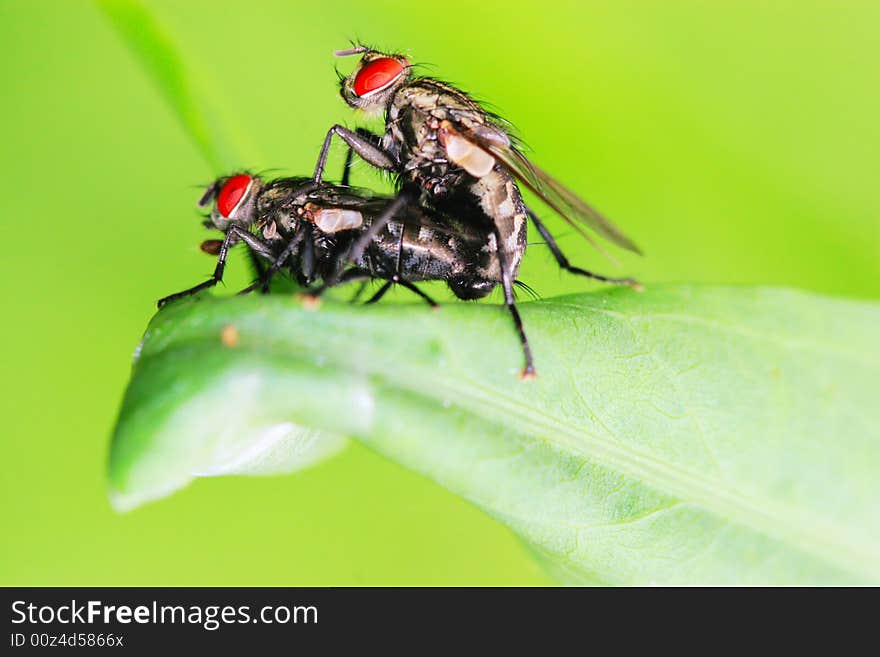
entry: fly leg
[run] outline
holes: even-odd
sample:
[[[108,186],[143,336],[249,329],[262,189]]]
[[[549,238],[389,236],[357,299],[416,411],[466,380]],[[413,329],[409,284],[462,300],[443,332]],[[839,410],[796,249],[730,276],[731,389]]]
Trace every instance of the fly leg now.
[[[365,305],[377,303],[395,283],[399,284],[417,295],[433,308],[439,307],[438,303],[412,283],[395,276],[394,280],[386,281],[380,289],[365,302]]]
[[[394,199],[372,223],[369,228],[356,239],[346,253],[338,257],[330,273],[324,280],[321,286],[309,295],[318,298],[329,288],[338,284],[344,268],[348,264],[354,264],[359,260],[368,246],[404,206],[411,202],[410,194],[403,191]]]
[[[393,170],[397,168],[397,164],[387,152],[377,146],[368,138],[356,132],[337,124],[328,131],[321,149],[313,176],[313,182],[316,186],[321,183],[332,139],[335,134],[340,138],[356,153],[368,163],[380,169],[387,170]]]
[[[354,149],[349,146],[346,151],[346,156],[344,164],[343,174],[340,181],[340,185],[345,187],[349,186],[350,176],[350,172],[353,162]],[[356,134],[367,140],[378,148],[379,136],[364,128],[356,128]]]
[[[346,151],[346,156],[343,169],[343,173],[340,182],[341,186],[345,187],[349,187],[350,176],[350,172],[353,162],[353,157],[354,151],[350,146]]]
[[[314,280],[317,263],[317,257],[315,251],[312,226],[305,222],[302,227],[305,234],[305,240],[301,256],[300,270],[297,274],[297,282],[304,288],[310,286]]]
[[[571,273],[579,275],[612,284],[626,285],[635,289],[641,289],[642,285],[636,280],[632,278],[613,278],[585,270],[581,268],[571,265],[568,259],[562,252],[552,235],[543,223],[532,210],[527,209],[527,213],[538,231],[546,242],[558,264],[561,268]]]
[[[244,241],[250,249],[259,255],[270,260],[274,257],[270,247],[263,241],[238,226],[232,226],[227,232],[219,251],[217,264],[210,279],[189,289],[164,297],[157,304],[160,309],[169,302],[192,295],[214,286],[222,280],[223,275],[230,247],[239,241]]]
[[[197,204],[198,208],[206,209],[217,196],[220,190],[220,186],[217,180],[207,188]],[[257,279],[262,279],[265,273],[265,267],[261,258],[254,250],[250,249],[248,253],[249,260]],[[264,294],[269,292],[268,283],[261,288],[260,292]],[[213,228],[212,222],[208,220],[203,224],[208,228]]]
[[[273,276],[279,271],[301,242],[304,236],[304,231],[300,230],[293,237],[278,257],[273,262],[269,268],[254,283],[240,291],[238,295],[244,295],[258,288],[267,289]]]
[[[357,282],[368,282],[372,278],[371,274],[359,269],[349,269],[342,274],[337,282],[337,285],[342,285]]]
[[[381,300],[388,291],[389,291],[393,284],[391,281],[386,281],[380,288],[376,293],[375,293],[366,301],[364,305],[374,304]]]
[[[400,279],[395,281],[421,298],[432,308],[438,308],[439,304],[435,301],[427,294],[418,288],[417,286],[410,282],[405,280]]]
[[[514,289],[514,281],[505,252],[502,247],[503,242],[497,226],[492,226],[496,242],[496,250],[502,277],[502,286],[506,305],[513,318],[515,326],[519,336],[525,360],[525,366],[520,375],[520,379],[531,379],[537,375],[534,365],[530,344],[526,335],[521,317],[515,302]]]
[[[353,304],[357,303],[363,294],[369,284],[369,280],[363,280],[355,293],[349,301],[349,303]]]
[[[334,286],[361,281],[367,281],[373,278],[371,274],[362,270],[353,268],[344,271],[337,276],[333,285]],[[314,308],[320,304],[320,298],[331,286],[325,283],[314,290],[304,292],[299,296],[307,307]]]
[[[266,269],[261,258],[253,250],[249,250],[248,254],[250,262],[255,274],[256,280],[262,281],[266,275]],[[260,288],[260,294],[267,294],[269,291],[269,282],[267,279],[264,284]],[[253,289],[259,286],[252,286]]]

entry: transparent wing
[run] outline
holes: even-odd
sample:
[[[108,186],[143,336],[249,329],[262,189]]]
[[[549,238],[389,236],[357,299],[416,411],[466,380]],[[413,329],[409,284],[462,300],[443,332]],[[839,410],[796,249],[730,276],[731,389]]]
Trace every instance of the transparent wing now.
[[[592,229],[611,242],[621,247],[641,255],[641,251],[637,245],[597,210],[557,180],[531,162],[511,144],[506,134],[499,129],[486,125],[470,127],[459,122],[453,126],[462,136],[471,141],[492,155],[519,181],[562,217],[589,241],[595,245],[594,240],[583,230],[582,226]]]

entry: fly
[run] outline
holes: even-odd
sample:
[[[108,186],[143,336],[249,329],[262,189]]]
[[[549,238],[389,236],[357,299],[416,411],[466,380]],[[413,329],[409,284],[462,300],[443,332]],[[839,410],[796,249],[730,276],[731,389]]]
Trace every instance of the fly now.
[[[492,234],[433,209],[414,204],[400,206],[400,198],[374,195],[366,191],[323,183],[317,187],[307,178],[282,178],[266,181],[255,175],[243,173],[221,178],[209,185],[198,205],[211,208],[206,225],[224,232],[223,240],[207,240],[201,244],[202,251],[218,257],[215,271],[209,280],[159,301],[159,306],[214,286],[222,280],[230,248],[241,242],[268,265],[263,276],[240,293],[246,293],[267,285],[271,277],[284,268],[305,287],[319,280],[325,283],[311,292],[319,296],[331,280],[334,285],[358,281],[381,280],[386,281],[366,303],[378,302],[394,283],[408,288],[432,306],[438,305],[414,284],[423,281],[445,281],[458,298],[469,299],[487,294],[504,279],[501,264],[491,243]],[[524,352],[529,359],[529,344],[520,330]]]
[[[488,112],[466,93],[434,78],[413,76],[411,63],[402,55],[383,53],[361,45],[335,54],[340,56],[361,54],[360,62],[351,75],[340,79],[342,97],[350,106],[372,114],[385,113],[385,132],[381,135],[334,125],[326,135],[314,174],[315,185],[321,181],[332,137],[336,134],[367,163],[396,175],[402,206],[417,202],[487,232],[497,253],[505,302],[515,321],[526,350],[525,378],[535,375],[534,364],[514,299],[513,287],[526,245],[527,222],[530,218],[563,270],[609,283],[640,287],[633,278],[611,278],[571,265],[540,218],[525,205],[517,183],[524,185],[598,248],[586,229],[590,229],[619,246],[640,254],[638,247],[598,211],[526,158],[517,147],[503,120]],[[480,284],[470,292],[471,298],[483,297],[493,288]]]

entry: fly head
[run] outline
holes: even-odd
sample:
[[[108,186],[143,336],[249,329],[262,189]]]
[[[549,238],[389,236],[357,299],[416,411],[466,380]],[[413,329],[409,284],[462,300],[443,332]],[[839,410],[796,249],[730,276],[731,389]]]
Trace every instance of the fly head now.
[[[411,64],[403,55],[382,53],[365,47],[360,46],[347,50],[335,52],[337,56],[361,54],[361,60],[353,72],[340,80],[340,94],[347,104],[370,114],[378,114],[385,110],[393,94],[411,78]]]
[[[204,208],[213,202],[210,215],[211,224],[218,229],[225,232],[234,224],[246,229],[256,221],[256,200],[262,187],[262,182],[259,177],[244,173],[235,175],[219,178],[207,187],[198,204],[200,208]]]

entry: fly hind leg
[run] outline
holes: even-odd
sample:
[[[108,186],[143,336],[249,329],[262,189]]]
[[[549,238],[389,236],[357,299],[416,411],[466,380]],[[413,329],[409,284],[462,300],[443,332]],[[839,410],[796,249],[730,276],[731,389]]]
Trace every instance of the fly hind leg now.
[[[543,223],[532,210],[527,209],[528,215],[534,224],[536,228],[546,242],[558,264],[561,268],[571,273],[611,284],[625,285],[637,290],[643,289],[643,287],[638,281],[633,278],[614,278],[599,274],[571,265],[568,259],[561,250],[552,235]]]
[[[503,244],[500,232],[497,227],[493,227],[496,243],[499,247],[496,251],[501,272],[501,280],[504,296],[505,304],[513,319],[521,344],[525,361],[525,365],[519,377],[524,380],[531,379],[537,376],[531,349],[519,311],[516,305],[514,291],[514,278],[511,272],[506,253],[499,245]]]

